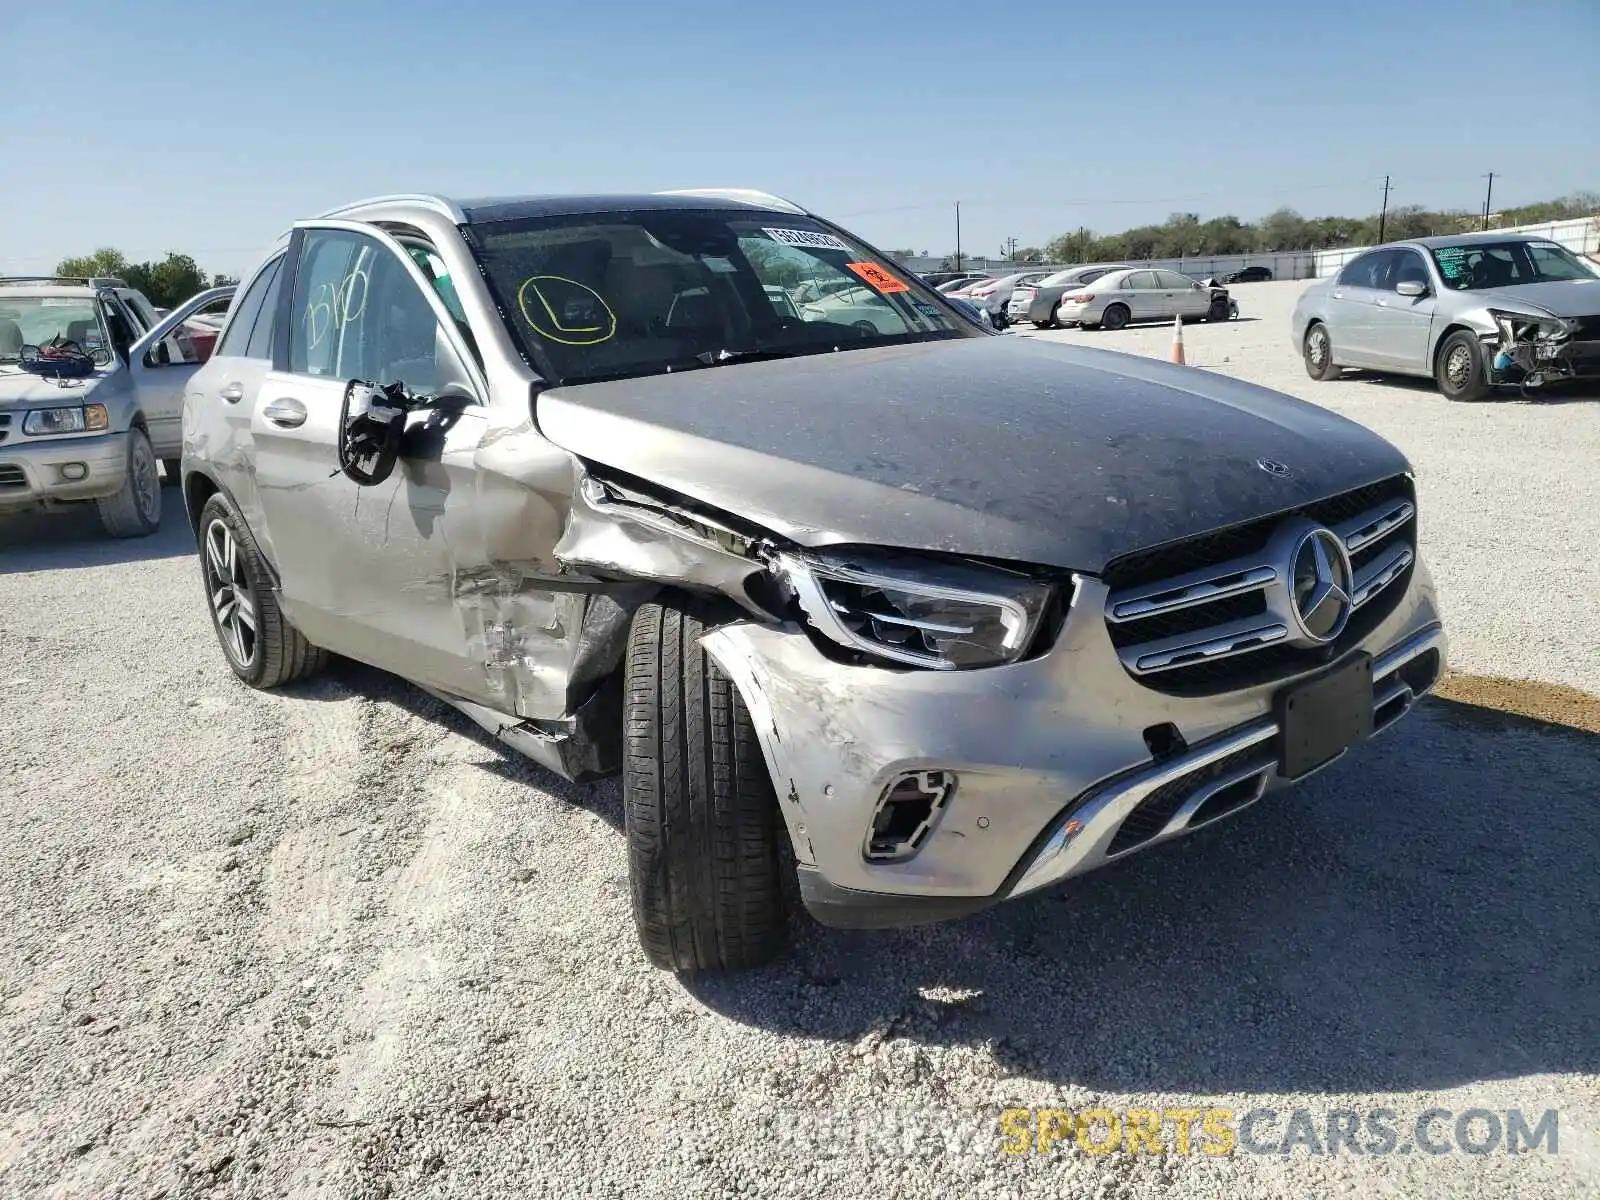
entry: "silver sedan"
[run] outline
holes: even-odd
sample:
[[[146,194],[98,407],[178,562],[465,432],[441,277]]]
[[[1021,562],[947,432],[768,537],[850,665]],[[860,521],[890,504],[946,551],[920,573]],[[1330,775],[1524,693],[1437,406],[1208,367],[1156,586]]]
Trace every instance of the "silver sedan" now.
[[[1569,250],[1545,238],[1494,233],[1422,239],[1379,247],[1357,255],[1335,276],[1316,281],[1303,292],[1292,317],[1292,334],[1313,379],[1333,379],[1343,367],[1363,367],[1434,378],[1441,393],[1453,400],[1478,400],[1504,384],[1519,385],[1524,391],[1564,380],[1600,378],[1600,277]]]
[[[1227,320],[1231,313],[1226,294],[1173,271],[1138,268],[1110,272],[1078,291],[1065,295],[1056,311],[1061,324],[1116,330],[1136,321],[1191,319]]]

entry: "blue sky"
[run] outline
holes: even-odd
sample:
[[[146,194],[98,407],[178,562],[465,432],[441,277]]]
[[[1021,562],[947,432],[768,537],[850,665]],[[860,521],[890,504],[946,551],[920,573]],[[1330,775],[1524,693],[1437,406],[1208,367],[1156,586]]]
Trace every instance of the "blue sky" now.
[[[1341,0],[1337,3],[981,3],[575,3],[289,0],[260,4],[74,1],[68,20],[46,3],[9,13],[0,58],[6,81],[0,131],[0,269],[48,271],[62,255],[114,244],[136,260],[185,249],[211,271],[247,268],[291,220],[363,195],[420,189],[463,195],[749,185],[791,196],[887,248],[951,249],[953,201],[962,200],[964,249],[994,254],[1008,235],[1032,244],[1079,225],[1108,232],[1182,210],[1254,217],[1286,203],[1309,215],[1375,212],[1384,173],[1394,178],[1391,204],[1477,207],[1492,169],[1497,207],[1600,185],[1600,0],[1546,0],[1535,7],[1480,0]]]

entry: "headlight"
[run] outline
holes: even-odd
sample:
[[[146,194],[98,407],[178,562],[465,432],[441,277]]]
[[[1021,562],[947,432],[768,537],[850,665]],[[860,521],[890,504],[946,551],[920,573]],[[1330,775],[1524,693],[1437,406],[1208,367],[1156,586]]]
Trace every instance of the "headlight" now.
[[[1052,584],[998,569],[928,560],[886,553],[855,556],[780,556],[780,565],[814,629],[843,646],[899,663],[943,670],[968,669],[1014,662],[1026,652],[1055,591]]]
[[[102,431],[108,427],[109,422],[107,409],[102,404],[90,404],[82,407],[68,407],[34,410],[26,414],[23,423],[23,433],[32,436]]]

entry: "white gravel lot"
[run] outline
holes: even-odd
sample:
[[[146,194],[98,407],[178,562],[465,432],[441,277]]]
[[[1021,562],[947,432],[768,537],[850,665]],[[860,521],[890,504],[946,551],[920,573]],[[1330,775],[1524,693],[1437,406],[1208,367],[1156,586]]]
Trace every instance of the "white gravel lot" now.
[[[349,664],[279,695],[249,692],[228,674],[203,609],[191,541],[172,492],[162,531],[136,543],[103,540],[89,514],[0,522],[0,941],[0,1196],[578,1197],[1286,1196],[1577,1197],[1600,1193],[1600,736],[1550,730],[1440,699],[1303,787],[1163,851],[962,923],[883,934],[829,932],[797,920],[792,957],[767,971],[686,984],[643,965],[629,921],[618,787],[569,787],[498,748],[409,684]],[[1294,283],[1238,288],[1246,321],[1185,331],[1189,360],[1315,399],[1387,433],[1419,466],[1426,549],[1444,594],[1456,669],[1570,684],[1596,694],[1600,400],[1452,407],[1424,386],[1362,378],[1313,385],[1285,342]],[[1277,1141],[1292,1109],[1396,1110],[1396,1153],[1181,1155],[1004,1154],[998,1115],[1010,1106],[1275,1108],[1262,1140]],[[1429,1108],[1560,1111],[1557,1153],[1407,1153],[1412,1119]],[[1171,329],[1042,335],[1165,355]]]

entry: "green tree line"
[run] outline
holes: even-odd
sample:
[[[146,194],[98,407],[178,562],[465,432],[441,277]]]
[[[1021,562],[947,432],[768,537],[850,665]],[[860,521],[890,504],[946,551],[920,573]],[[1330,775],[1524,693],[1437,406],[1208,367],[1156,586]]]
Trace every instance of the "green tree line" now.
[[[1164,224],[1142,226],[1106,236],[1084,229],[1063,233],[1041,248],[1027,247],[1017,252],[1015,261],[1081,262],[1167,259],[1284,251],[1306,251],[1365,245],[1416,237],[1472,231],[1481,228],[1481,213],[1430,209],[1413,205],[1391,208],[1382,222],[1383,236],[1379,238],[1380,214],[1363,217],[1305,217],[1292,208],[1283,207],[1252,223],[1228,214],[1203,220],[1196,213],[1173,213]],[[1591,216],[1600,211],[1600,193],[1585,191],[1548,201],[1506,209],[1492,214],[1491,227]]]
[[[132,263],[116,248],[101,248],[88,255],[66,258],[57,265],[55,273],[61,276],[77,277],[114,276],[123,279],[128,286],[144,294],[155,307],[169,309],[182,303],[198,292],[228,283],[237,283],[236,279],[219,274],[208,276],[190,255],[170,251],[162,261]]]

